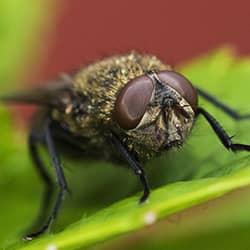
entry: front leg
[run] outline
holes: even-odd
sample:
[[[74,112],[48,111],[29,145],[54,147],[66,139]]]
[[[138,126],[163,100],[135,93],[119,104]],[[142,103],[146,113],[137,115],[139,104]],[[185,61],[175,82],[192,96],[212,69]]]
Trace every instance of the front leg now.
[[[216,119],[210,114],[207,111],[200,107],[198,107],[197,111],[197,115],[203,115],[211,126],[223,145],[229,150],[236,151],[250,151],[250,145],[241,144],[232,142],[232,137],[227,134],[227,133],[222,127]]]
[[[223,111],[223,112],[229,116],[233,119],[238,121],[246,119],[250,119],[250,114],[241,114],[227,105],[222,102],[212,95],[205,91],[197,87],[196,88],[197,90],[199,95],[205,99],[216,107]]]
[[[143,168],[139,163],[128,150],[122,143],[119,139],[115,134],[112,134],[111,139],[112,142],[115,147],[121,155],[123,158],[129,165],[137,176],[139,176],[139,178],[144,190],[142,197],[140,199],[140,203],[142,203],[146,201],[150,193],[150,190],[145,173]]]

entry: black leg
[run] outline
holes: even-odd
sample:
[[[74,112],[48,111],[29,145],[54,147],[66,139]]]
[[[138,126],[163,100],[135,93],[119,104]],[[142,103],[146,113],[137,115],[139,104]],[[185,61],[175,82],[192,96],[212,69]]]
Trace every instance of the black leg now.
[[[45,186],[45,190],[44,191],[40,209],[37,220],[31,228],[32,228],[32,230],[41,224],[44,219],[47,216],[49,208],[52,201],[54,188],[54,185],[52,180],[48,173],[44,164],[40,157],[38,150],[38,145],[41,141],[40,136],[37,136],[35,132],[33,131],[32,131],[29,137],[28,143],[30,155],[33,162]]]
[[[236,120],[250,119],[250,114],[240,114],[235,110],[229,107],[210,94],[201,89],[196,87],[197,90],[199,95],[204,98],[215,106],[220,109],[232,118]]]
[[[61,206],[66,191],[68,190],[66,181],[61,164],[58,154],[56,150],[54,142],[51,133],[51,129],[50,127],[51,123],[49,119],[46,123],[45,128],[45,137],[46,145],[48,149],[48,151],[51,157],[51,160],[56,172],[57,181],[60,189],[54,206],[50,215],[46,223],[37,231],[27,236],[27,239],[30,239],[34,237],[38,236],[46,231],[49,227],[55,218],[56,218]]]
[[[235,143],[232,142],[232,137],[230,137],[218,122],[214,117],[205,110],[203,108],[199,107],[197,110],[197,115],[201,114],[202,115],[203,115],[211,126],[218,137],[223,145],[229,150],[236,151],[250,151],[250,145],[241,144]]]
[[[141,198],[140,199],[140,203],[142,203],[147,200],[148,197],[150,193],[150,191],[146,176],[144,172],[143,168],[134,158],[131,154],[126,148],[120,141],[117,137],[117,136],[113,134],[111,140],[115,147],[119,152],[121,155],[127,162],[132,169],[139,178],[143,186],[144,190],[144,192]]]

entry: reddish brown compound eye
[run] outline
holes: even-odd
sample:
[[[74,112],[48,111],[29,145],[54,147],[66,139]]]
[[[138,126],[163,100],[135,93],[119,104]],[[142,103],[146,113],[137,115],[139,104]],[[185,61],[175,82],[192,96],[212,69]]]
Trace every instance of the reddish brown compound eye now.
[[[198,97],[196,89],[193,86],[189,80],[179,73],[172,71],[162,71],[158,73],[157,74],[160,80],[164,83],[168,85],[174,89],[190,104],[194,111],[195,110],[197,109],[198,101]]]
[[[113,119],[118,123],[120,127],[127,130],[135,128],[139,123],[143,116],[150,101],[154,87],[152,80],[146,76],[141,76],[134,79],[127,83],[123,89],[119,93],[115,105],[113,115]]]

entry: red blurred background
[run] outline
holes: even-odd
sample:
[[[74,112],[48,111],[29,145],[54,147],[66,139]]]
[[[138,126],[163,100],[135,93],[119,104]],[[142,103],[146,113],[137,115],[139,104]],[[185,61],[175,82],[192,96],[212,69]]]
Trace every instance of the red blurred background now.
[[[54,77],[58,72],[65,71],[107,55],[134,49],[155,54],[170,64],[177,64],[214,48],[227,44],[235,45],[239,54],[248,54],[250,50],[250,35],[249,31],[250,17],[250,1],[245,0],[231,1],[226,0],[214,1],[188,0],[190,1],[178,0],[173,1],[167,0],[129,0],[125,1],[109,0],[102,1],[94,0],[57,0],[59,9],[56,20],[55,28],[50,34],[48,38],[42,41],[43,46],[47,48],[44,54],[43,63],[39,64],[38,72],[32,77],[32,81],[42,80]]]

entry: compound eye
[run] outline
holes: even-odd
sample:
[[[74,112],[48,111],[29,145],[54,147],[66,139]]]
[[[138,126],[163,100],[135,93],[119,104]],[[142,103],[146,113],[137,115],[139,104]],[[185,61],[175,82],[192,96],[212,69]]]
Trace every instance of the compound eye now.
[[[138,125],[142,118],[150,101],[154,87],[152,82],[150,78],[146,76],[141,76],[132,80],[126,84],[124,88],[122,88],[118,95],[115,105],[113,115],[113,119],[118,123],[120,127],[127,130],[135,128]]]
[[[198,97],[197,92],[196,90],[188,79],[187,79],[182,75],[176,72],[172,71],[162,71],[157,74],[160,80],[164,83],[168,85],[174,89],[190,104],[194,111],[195,110],[197,109],[198,101]]]

